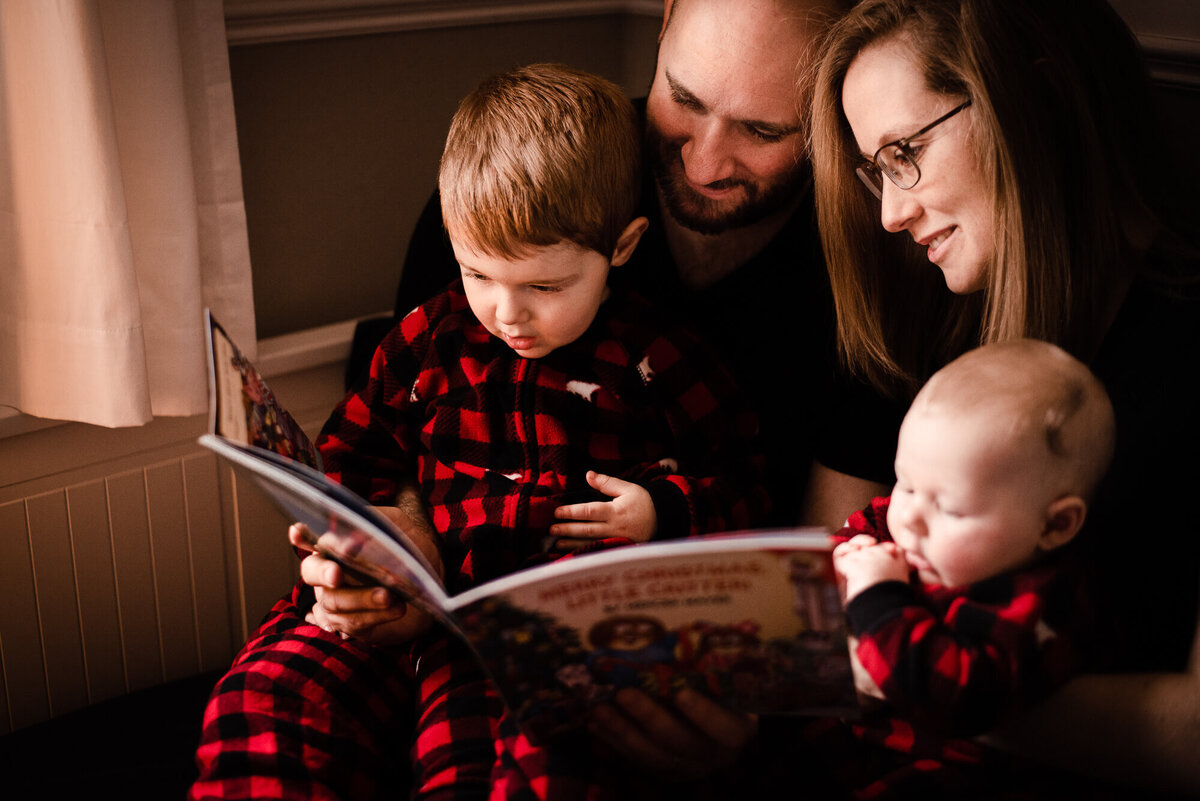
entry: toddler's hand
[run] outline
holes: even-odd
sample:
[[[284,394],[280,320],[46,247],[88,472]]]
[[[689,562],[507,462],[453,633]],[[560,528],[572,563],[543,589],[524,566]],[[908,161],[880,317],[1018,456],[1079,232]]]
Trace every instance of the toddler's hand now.
[[[900,548],[891,542],[881,543],[867,535],[857,535],[848,541],[837,546],[833,553],[834,568],[844,582],[844,604],[866,589],[878,583],[891,580],[908,581],[909,569]]]
[[[636,542],[645,542],[652,538],[657,529],[657,515],[649,492],[639,485],[589,470],[586,477],[589,485],[613,500],[559,506],[555,511],[556,519],[573,521],[551,525],[549,534],[557,539],[553,549],[563,551],[579,547],[593,540],[614,537],[624,537]]]

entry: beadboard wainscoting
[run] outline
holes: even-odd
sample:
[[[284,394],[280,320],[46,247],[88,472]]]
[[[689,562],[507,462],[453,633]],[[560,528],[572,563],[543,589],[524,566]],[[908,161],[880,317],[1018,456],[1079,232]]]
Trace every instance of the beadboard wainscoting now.
[[[140,429],[112,430],[74,424],[45,425],[0,439],[0,580],[7,600],[0,624],[0,735],[133,691],[224,666],[273,602],[295,582],[299,564],[286,542],[286,521],[253,484],[238,480],[229,467],[195,442],[207,427],[207,418],[159,419]],[[344,362],[355,321],[259,342],[258,364],[280,400],[312,436],[342,395]]]

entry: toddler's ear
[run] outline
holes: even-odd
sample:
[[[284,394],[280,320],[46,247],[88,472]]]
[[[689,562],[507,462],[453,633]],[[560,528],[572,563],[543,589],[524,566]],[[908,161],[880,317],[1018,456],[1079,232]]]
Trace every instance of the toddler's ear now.
[[[634,219],[626,226],[620,235],[615,249],[610,260],[610,265],[614,267],[621,266],[630,258],[642,236],[649,226],[649,220],[643,216]]]
[[[1051,503],[1046,512],[1045,528],[1038,544],[1043,550],[1050,551],[1067,543],[1078,533],[1085,519],[1087,510],[1086,502],[1078,496],[1066,496]]]

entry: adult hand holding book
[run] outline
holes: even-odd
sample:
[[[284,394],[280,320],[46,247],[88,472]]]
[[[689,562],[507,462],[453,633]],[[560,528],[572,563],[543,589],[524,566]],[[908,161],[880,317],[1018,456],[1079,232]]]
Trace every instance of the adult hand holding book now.
[[[310,552],[301,563],[301,579],[315,590],[315,602],[305,620],[326,630],[376,645],[396,645],[408,642],[428,630],[434,619],[419,608],[409,605],[397,594],[372,582],[365,582],[347,571],[336,562],[323,556],[310,545],[312,535],[302,523],[294,523],[289,530],[289,540],[294,547]],[[374,507],[377,511],[404,529],[414,533],[412,539],[419,545],[432,564],[441,569],[440,556],[432,542],[417,534],[422,528],[399,507]]]

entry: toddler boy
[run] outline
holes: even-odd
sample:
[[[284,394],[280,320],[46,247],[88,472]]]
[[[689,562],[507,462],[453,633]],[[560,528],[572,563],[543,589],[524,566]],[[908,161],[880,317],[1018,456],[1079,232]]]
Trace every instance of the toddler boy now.
[[[633,216],[640,187],[638,126],[632,105],[618,87],[600,78],[558,65],[534,65],[488,79],[461,103],[450,127],[438,177],[444,218],[463,278],[406,316],[386,337],[374,357],[365,386],[347,395],[325,426],[318,443],[328,474],[374,503],[389,504],[404,479],[417,479],[441,549],[451,593],[539,560],[547,545],[560,549],[602,538],[643,541],[753,526],[766,506],[755,420],[728,375],[699,341],[630,294],[609,292],[607,273],[627,261],[648,223]]]

